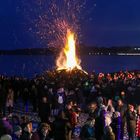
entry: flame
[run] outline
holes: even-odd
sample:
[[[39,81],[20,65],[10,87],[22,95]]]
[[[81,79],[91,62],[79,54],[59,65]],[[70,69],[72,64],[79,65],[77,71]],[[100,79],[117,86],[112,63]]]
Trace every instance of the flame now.
[[[65,47],[60,54],[56,62],[57,68],[59,70],[64,69],[71,70],[75,68],[80,69],[81,69],[80,62],[81,61],[77,58],[76,53],[76,41],[75,36],[73,32],[70,31],[72,30],[67,30],[66,40]]]

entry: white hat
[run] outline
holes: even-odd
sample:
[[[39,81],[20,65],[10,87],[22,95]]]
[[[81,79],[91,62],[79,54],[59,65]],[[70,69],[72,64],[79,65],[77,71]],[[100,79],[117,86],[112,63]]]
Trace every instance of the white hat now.
[[[12,137],[11,136],[7,134],[8,135],[3,135],[0,139],[1,140],[12,140]]]

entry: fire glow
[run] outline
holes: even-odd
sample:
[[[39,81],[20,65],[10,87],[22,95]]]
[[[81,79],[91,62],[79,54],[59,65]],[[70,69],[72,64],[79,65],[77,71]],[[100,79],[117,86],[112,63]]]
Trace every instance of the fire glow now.
[[[67,32],[65,44],[65,46],[60,53],[59,58],[58,56],[56,63],[58,71],[59,70],[65,69],[67,70],[71,70],[75,68],[80,69],[81,69],[80,62],[80,61],[77,56],[76,53],[76,41],[74,33],[70,30],[68,28]]]

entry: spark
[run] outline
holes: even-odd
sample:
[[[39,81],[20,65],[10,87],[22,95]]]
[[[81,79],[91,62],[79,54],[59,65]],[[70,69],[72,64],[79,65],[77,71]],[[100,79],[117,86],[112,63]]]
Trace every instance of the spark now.
[[[67,29],[70,29],[76,33],[79,38],[78,37],[77,44],[80,39],[82,32],[80,29],[80,22],[84,22],[88,19],[92,19],[89,15],[92,13],[95,6],[96,5],[95,0],[91,1],[87,0],[41,0],[32,0],[29,2],[28,0],[24,0],[20,3],[22,3],[23,13],[27,21],[27,26],[32,35],[35,35],[39,39],[42,44],[46,44],[45,47],[47,46],[52,47],[63,47],[66,39],[66,35]],[[18,10],[22,7],[18,6]],[[32,30],[29,29],[33,28],[32,29]]]

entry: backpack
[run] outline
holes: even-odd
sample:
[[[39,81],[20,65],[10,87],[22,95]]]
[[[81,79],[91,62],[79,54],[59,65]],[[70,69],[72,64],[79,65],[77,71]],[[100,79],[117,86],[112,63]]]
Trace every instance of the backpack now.
[[[88,138],[95,136],[94,135],[94,128],[88,125],[85,125],[84,127],[85,137]]]
[[[63,96],[62,95],[58,95],[58,102],[59,104],[63,104]]]
[[[74,128],[73,131],[73,135],[76,139],[77,136],[77,139],[80,135],[81,131],[81,127],[78,126]]]

